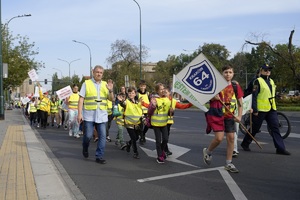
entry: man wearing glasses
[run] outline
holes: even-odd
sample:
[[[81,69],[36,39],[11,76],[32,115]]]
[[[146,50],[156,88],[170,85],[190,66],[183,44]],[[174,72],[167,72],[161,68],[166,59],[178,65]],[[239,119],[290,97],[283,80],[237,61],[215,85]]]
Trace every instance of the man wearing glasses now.
[[[279,127],[279,123],[277,115],[275,99],[276,90],[276,86],[274,82],[270,77],[271,72],[272,68],[265,63],[260,69],[260,76],[254,82],[252,94],[253,123],[252,134],[255,138],[256,133],[258,133],[261,127],[263,121],[266,120],[266,121],[272,132],[273,141],[276,149],[276,154],[287,155],[291,155],[286,149],[282,138],[280,134]],[[249,145],[251,144],[252,138],[247,134],[246,134],[241,145],[244,151],[250,151]]]

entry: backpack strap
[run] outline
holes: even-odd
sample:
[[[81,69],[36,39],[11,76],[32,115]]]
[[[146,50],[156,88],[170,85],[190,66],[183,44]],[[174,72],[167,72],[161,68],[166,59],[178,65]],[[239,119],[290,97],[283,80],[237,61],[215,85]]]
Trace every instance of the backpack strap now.
[[[238,106],[241,107],[240,102],[238,100],[238,93],[237,84],[239,84],[235,81],[232,81],[231,83],[236,97]]]

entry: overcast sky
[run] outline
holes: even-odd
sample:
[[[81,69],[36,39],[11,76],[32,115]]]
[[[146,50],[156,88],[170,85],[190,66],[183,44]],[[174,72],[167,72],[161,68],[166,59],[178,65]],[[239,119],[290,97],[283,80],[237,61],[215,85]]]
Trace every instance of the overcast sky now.
[[[149,48],[149,56],[145,62],[156,62],[166,59],[168,55],[179,55],[183,53],[191,53],[201,45],[205,43],[217,43],[223,45],[231,52],[231,56],[242,50],[245,39],[254,40],[251,34],[262,35],[265,41],[269,41],[273,44],[282,44],[287,42],[291,30],[295,29],[293,44],[299,47],[300,41],[300,0],[255,0],[249,1],[227,0],[211,0],[207,1],[195,0],[137,0],[141,8],[142,14],[142,44]],[[59,77],[69,75],[69,64],[57,59],[59,58],[69,62],[79,59],[71,64],[71,75],[76,74],[80,76],[89,74],[90,57],[88,48],[84,45],[72,42],[73,39],[87,44],[91,48],[92,66],[99,64],[107,68],[111,67],[105,60],[110,54],[110,46],[117,40],[124,39],[139,47],[140,38],[139,8],[133,0],[2,0],[1,15],[3,24],[13,17],[29,13],[33,16],[13,19],[9,24],[9,28],[13,35],[29,36],[29,42],[34,42],[39,53],[36,59],[45,63],[45,67],[38,72],[41,81],[46,78],[50,80],[53,73],[57,72]],[[245,51],[247,51],[252,47],[248,47]]]

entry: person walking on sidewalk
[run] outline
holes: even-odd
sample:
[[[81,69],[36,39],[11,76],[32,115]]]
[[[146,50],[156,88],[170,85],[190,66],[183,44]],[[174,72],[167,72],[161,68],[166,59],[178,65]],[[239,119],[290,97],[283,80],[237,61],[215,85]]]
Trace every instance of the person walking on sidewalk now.
[[[211,132],[211,128],[214,132],[215,136],[211,142],[208,147],[203,149],[203,160],[205,164],[210,165],[212,160],[212,153],[215,148],[221,143],[224,137],[224,131],[226,134],[227,147],[226,154],[226,164],[224,168],[228,171],[234,173],[239,173],[238,169],[232,164],[232,157],[234,146],[234,140],[235,124],[234,113],[236,108],[238,108],[238,113],[237,120],[240,120],[242,115],[242,106],[238,106],[243,104],[242,102],[243,92],[241,88],[237,83],[238,95],[236,98],[234,91],[231,81],[234,75],[233,67],[230,65],[225,65],[222,69],[223,78],[224,77],[228,83],[228,86],[223,89],[220,93],[210,100],[210,106],[209,111],[205,113],[207,124],[207,128],[206,130],[207,134]],[[221,102],[222,101],[228,109],[226,109]],[[237,103],[239,100],[239,104]]]
[[[77,84],[73,84],[72,89],[73,94],[69,97],[66,98],[66,103],[68,106],[68,118],[69,136],[73,136],[73,134],[75,138],[80,138],[79,131],[78,115],[78,107],[79,97],[78,90],[78,86]]]
[[[127,145],[126,150],[128,152],[130,152],[131,145],[133,148],[133,158],[138,159],[140,158],[139,155],[136,142],[138,138],[141,131],[141,127],[142,121],[141,119],[143,115],[142,112],[142,108],[141,101],[139,101],[136,97],[136,89],[133,87],[129,87],[128,90],[128,96],[127,100],[123,95],[118,95],[118,99],[122,107],[124,107],[124,123],[128,133],[130,137],[130,140],[125,144]]]
[[[101,65],[96,65],[93,70],[93,75],[92,79],[86,80],[82,85],[79,96],[78,113],[78,121],[79,123],[83,122],[83,129],[84,133],[82,145],[83,149],[82,152],[84,157],[88,159],[89,155],[88,148],[93,135],[94,126],[97,131],[99,139],[97,144],[96,155],[96,162],[101,164],[105,164],[104,154],[106,142],[106,122],[108,121],[107,106],[107,100],[113,100],[114,96],[113,91],[113,84],[112,80],[108,80],[108,82],[102,80],[104,69]]]
[[[274,82],[270,77],[271,72],[272,68],[265,63],[260,69],[260,77],[255,80],[254,82],[252,96],[253,122],[252,120],[252,136],[254,137],[259,131],[261,127],[264,120],[266,120],[268,126],[271,130],[272,134],[271,135],[273,139],[274,145],[276,149],[276,154],[286,155],[290,155],[290,152],[287,151],[279,130],[279,124],[275,99],[276,90],[276,86]],[[251,144],[252,138],[247,134],[246,134],[241,144],[244,151],[250,151],[249,145]]]
[[[41,99],[40,107],[41,117],[41,128],[46,129],[48,120],[48,116],[50,113],[50,99],[48,97],[48,92],[46,91],[43,93],[41,89],[40,84],[39,85],[39,95]]]

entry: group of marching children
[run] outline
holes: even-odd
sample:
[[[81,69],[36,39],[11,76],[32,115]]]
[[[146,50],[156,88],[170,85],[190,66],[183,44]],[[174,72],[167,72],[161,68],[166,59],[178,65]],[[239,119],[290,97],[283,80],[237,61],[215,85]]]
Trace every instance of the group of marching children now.
[[[80,138],[81,133],[83,132],[79,130],[79,124],[77,120],[78,114],[78,104],[79,98],[78,89],[78,85],[74,84],[72,87],[73,94],[65,99],[61,100],[56,96],[52,95],[50,99],[47,91],[42,92],[40,85],[38,85],[39,89],[39,98],[32,97],[29,103],[27,109],[29,113],[30,124],[31,126],[36,125],[37,128],[42,127],[40,128],[45,129],[49,126],[59,128],[63,125],[64,129],[69,131],[69,136],[72,136],[76,138]]]

